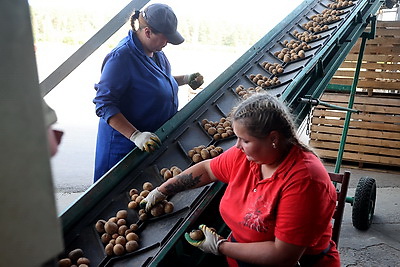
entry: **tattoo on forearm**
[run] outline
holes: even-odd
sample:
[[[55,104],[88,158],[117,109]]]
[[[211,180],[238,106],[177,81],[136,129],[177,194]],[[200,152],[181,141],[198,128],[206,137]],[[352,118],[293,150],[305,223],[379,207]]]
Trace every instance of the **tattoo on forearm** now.
[[[176,178],[178,178],[176,182],[165,187],[166,190],[168,195],[175,194],[182,191],[189,189],[194,188],[200,183],[200,179],[201,175],[194,177],[193,178],[192,174],[187,174],[189,175],[180,175]]]

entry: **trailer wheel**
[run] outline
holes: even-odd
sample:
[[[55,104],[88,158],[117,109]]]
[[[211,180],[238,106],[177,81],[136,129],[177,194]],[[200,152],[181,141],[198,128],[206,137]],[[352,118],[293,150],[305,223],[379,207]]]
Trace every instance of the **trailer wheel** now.
[[[368,177],[362,177],[359,181],[356,189],[353,203],[352,216],[352,222],[354,227],[360,230],[368,230],[372,223],[374,213],[376,198],[376,183],[375,179]]]

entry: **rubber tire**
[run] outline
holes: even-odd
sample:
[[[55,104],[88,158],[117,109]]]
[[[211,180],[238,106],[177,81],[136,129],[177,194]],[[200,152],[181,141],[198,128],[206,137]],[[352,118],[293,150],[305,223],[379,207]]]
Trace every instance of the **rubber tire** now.
[[[359,181],[356,189],[353,203],[352,216],[352,222],[354,227],[360,230],[368,230],[372,223],[375,208],[376,198],[376,183],[375,179],[368,177],[362,177]]]

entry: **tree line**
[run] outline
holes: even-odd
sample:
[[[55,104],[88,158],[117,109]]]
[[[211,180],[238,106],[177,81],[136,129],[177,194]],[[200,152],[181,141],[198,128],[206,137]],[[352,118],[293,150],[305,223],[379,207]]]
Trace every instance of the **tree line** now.
[[[31,14],[33,31],[35,42],[53,42],[71,45],[82,45],[114,16],[106,13],[102,14],[90,12],[86,10],[70,9],[59,9],[52,7],[31,7]],[[249,25],[244,25],[238,22],[217,21],[212,19],[202,20],[199,18],[179,18],[179,30],[185,38],[185,42],[200,44],[224,46],[248,46],[254,44],[264,33],[259,33],[262,29],[255,27],[249,27]]]

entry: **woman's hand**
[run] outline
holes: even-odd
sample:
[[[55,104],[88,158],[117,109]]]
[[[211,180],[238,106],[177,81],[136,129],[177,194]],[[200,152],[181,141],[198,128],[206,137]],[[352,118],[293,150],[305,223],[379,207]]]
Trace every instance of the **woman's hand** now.
[[[216,255],[220,255],[218,248],[221,243],[226,241],[228,240],[219,235],[214,231],[210,228],[203,224],[198,227],[203,232],[204,236],[204,239],[200,240],[194,240],[191,238],[189,233],[185,233],[185,238],[188,242],[190,244],[198,248],[204,252],[208,253],[212,253]]]

